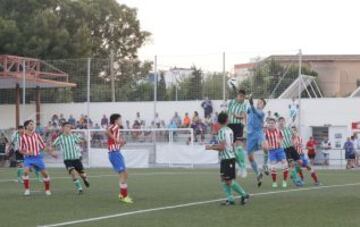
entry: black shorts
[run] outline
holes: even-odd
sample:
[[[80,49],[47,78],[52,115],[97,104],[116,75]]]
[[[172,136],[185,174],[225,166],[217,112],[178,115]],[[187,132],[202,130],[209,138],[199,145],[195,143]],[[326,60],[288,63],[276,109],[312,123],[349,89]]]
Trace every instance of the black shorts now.
[[[16,162],[23,162],[24,161],[24,157],[17,149],[15,152],[15,158]]]
[[[354,153],[350,153],[350,154],[345,153],[345,159],[348,160],[354,160],[355,158],[355,154]]]
[[[316,154],[314,153],[309,153],[311,154],[308,153],[309,160],[310,159],[312,159],[310,160],[315,159]]]
[[[232,129],[234,136],[234,142],[238,140],[242,140],[243,138],[244,125],[241,123],[237,124],[228,124],[228,127]]]
[[[285,148],[286,157],[288,161],[296,161],[300,160],[300,156],[294,147],[292,146],[293,147]]]
[[[64,165],[65,163],[66,168],[69,172],[69,173],[74,169],[79,173],[84,173],[84,170],[82,162],[81,163],[80,159],[75,159],[77,160],[64,160]]]
[[[220,165],[220,172],[222,179],[227,180],[231,180],[236,178],[235,163],[235,159],[228,159],[224,160],[221,160]]]

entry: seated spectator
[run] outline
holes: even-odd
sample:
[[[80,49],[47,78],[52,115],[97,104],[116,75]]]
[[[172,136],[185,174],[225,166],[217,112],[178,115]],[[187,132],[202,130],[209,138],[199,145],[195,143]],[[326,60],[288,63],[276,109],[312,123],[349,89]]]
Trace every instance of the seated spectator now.
[[[94,127],[94,129],[101,129],[101,128],[97,122]]]
[[[73,116],[73,115],[70,114],[68,121],[74,128],[76,124],[76,120]]]
[[[59,126],[61,127],[66,121],[66,120],[63,114],[60,114],[59,119]]]
[[[136,114],[136,119],[134,120],[136,120],[141,124],[145,124],[145,121],[141,119],[140,113],[138,111]]]
[[[183,120],[183,127],[187,128],[190,127],[191,123],[191,120],[188,114],[189,113],[185,113],[185,116]]]
[[[171,120],[170,124],[168,126],[169,129],[177,129],[178,127],[175,120]]]
[[[173,121],[174,121],[178,128],[181,127],[181,119],[177,112],[176,111],[172,119],[170,120]]]
[[[101,124],[100,122],[102,128],[107,128],[109,124],[109,121],[105,114],[104,114],[101,120]]]
[[[161,121],[159,117],[159,114],[157,113],[156,112],[154,120],[155,124],[157,127],[158,128],[162,127],[161,126]]]
[[[141,131],[132,131],[133,140],[134,139],[138,139],[140,137],[141,133]],[[141,129],[141,125],[140,122],[139,122],[136,120],[135,120],[133,125],[132,128],[133,129]]]
[[[54,114],[51,119],[52,124],[53,126],[56,125],[56,128],[59,124],[59,116],[58,118],[57,114]]]

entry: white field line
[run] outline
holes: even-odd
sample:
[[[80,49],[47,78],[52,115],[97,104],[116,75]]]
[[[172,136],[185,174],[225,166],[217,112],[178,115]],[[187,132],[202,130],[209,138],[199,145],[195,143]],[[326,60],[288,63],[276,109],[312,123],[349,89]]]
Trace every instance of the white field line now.
[[[121,213],[110,215],[91,218],[75,220],[71,221],[63,222],[59,223],[42,225],[38,225],[38,227],[53,227],[66,226],[78,224],[91,222],[120,217],[133,215],[153,212],[165,210],[170,210],[180,208],[189,207],[217,202],[225,200],[222,198],[220,199],[216,199],[212,200],[195,202],[191,203],[187,203],[176,205],[160,207],[140,210]],[[257,196],[277,194],[294,192],[305,191],[318,190],[332,188],[346,187],[355,186],[359,186],[360,182],[356,183],[336,185],[323,186],[304,188],[294,189],[273,191],[251,194],[252,197]]]
[[[157,172],[139,173],[129,173],[130,177],[133,176],[165,176],[180,175],[184,175],[193,174],[193,172],[189,172]],[[118,175],[115,174],[109,174],[105,175],[88,175],[89,179],[94,178],[110,177],[114,177]],[[17,180],[14,178],[12,179],[1,179],[0,182],[1,183],[15,182]],[[58,177],[51,177],[51,172],[50,174],[50,178],[51,180],[56,179],[70,179],[70,176]],[[200,172],[195,174],[205,175],[214,174],[214,172]],[[30,180],[36,180],[36,178],[30,178]]]

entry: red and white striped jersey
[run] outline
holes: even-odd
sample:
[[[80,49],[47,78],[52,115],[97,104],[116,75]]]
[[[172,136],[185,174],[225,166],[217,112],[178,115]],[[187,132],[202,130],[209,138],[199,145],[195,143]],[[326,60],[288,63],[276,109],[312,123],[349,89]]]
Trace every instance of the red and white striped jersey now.
[[[45,149],[46,146],[41,136],[38,134],[34,132],[30,135],[26,134],[26,133],[21,136],[20,141],[20,146],[19,146],[22,152],[25,152],[25,155],[32,156],[36,156],[40,155],[40,151],[44,149]]]
[[[293,143],[297,152],[300,154],[303,154],[303,141],[301,137],[299,136],[294,136],[293,139]]]
[[[281,148],[281,141],[283,137],[281,131],[277,129],[272,130],[270,129],[266,129],[265,134],[268,145],[268,149],[271,150]]]
[[[117,140],[111,139],[113,138],[108,137],[108,150],[111,151],[120,150],[120,143],[118,141],[120,138],[121,133],[120,130],[119,126],[115,124],[113,124],[108,127],[109,132],[113,135],[113,137]]]

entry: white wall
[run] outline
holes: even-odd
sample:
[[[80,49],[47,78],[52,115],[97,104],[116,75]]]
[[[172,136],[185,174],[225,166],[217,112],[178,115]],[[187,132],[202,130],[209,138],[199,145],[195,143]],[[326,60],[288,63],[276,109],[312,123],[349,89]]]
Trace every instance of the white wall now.
[[[302,100],[301,107],[302,132],[305,138],[311,134],[311,130],[310,126],[323,126],[327,124],[335,126],[344,126],[348,127],[350,133],[351,122],[360,121],[360,98],[325,98],[323,99],[310,99]],[[90,117],[95,123],[99,123],[103,114],[109,115],[114,112],[118,112],[123,115],[123,119],[133,121],[135,118],[135,113],[140,112],[142,118],[146,120],[148,125],[153,118],[154,107],[153,102],[119,102],[115,103],[90,103]],[[162,119],[168,122],[176,110],[182,118],[186,112],[191,113],[196,110],[203,116],[203,111],[200,105],[201,101],[182,101],[174,102],[157,102],[157,111]],[[63,104],[41,104],[41,113],[42,123],[44,126],[54,113],[58,114],[63,113],[67,118],[71,113],[77,118],[82,114],[86,114],[87,110],[85,103],[67,103]],[[15,123],[15,105],[0,105],[0,128],[7,128],[14,127]],[[269,100],[266,110],[270,110],[284,116],[288,116],[288,106],[292,101],[284,99],[285,100]],[[24,118],[21,116],[22,119],[35,118],[35,105],[26,105],[25,114]],[[213,101],[214,105],[215,111],[220,111],[220,105],[222,101]]]

